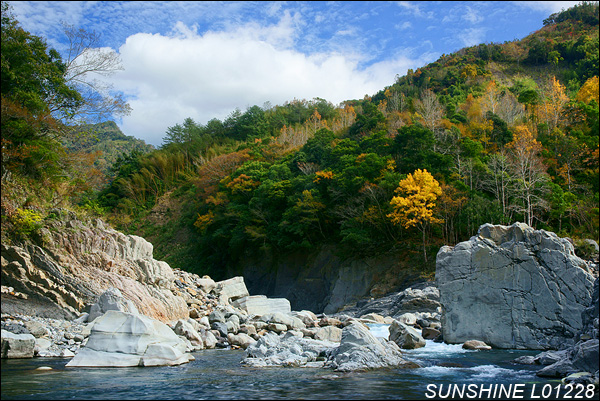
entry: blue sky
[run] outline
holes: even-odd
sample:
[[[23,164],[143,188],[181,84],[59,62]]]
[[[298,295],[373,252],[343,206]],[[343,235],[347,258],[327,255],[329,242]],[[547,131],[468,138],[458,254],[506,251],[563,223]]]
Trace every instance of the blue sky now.
[[[132,114],[117,121],[122,131],[159,147],[167,128],[189,117],[202,124],[213,118],[225,119],[235,108],[245,109],[253,105],[261,106],[266,102],[276,105],[295,99],[324,98],[334,104],[371,95],[393,83],[396,75],[404,76],[408,68],[415,69],[464,47],[486,42],[500,43],[521,38],[542,27],[542,21],[551,14],[579,3],[571,1],[498,1],[471,2],[449,1],[386,2],[380,1],[321,2],[317,1],[300,2],[88,1],[10,1],[15,17],[27,31],[47,39],[49,45],[62,52],[66,50],[61,22],[101,34],[101,46],[119,54],[124,69],[107,78],[101,78],[125,95],[133,109]]]

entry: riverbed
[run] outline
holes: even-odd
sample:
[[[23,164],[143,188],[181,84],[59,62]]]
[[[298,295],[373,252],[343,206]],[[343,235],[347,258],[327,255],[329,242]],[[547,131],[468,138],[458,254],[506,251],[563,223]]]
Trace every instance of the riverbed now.
[[[403,352],[405,359],[419,363],[423,368],[411,369],[383,369],[365,372],[339,373],[327,369],[307,368],[252,368],[239,365],[245,354],[242,350],[204,350],[193,353],[196,360],[184,365],[169,367],[119,368],[65,368],[68,358],[38,358],[18,360],[1,360],[1,399],[41,400],[78,399],[92,400],[199,399],[423,399],[443,397],[448,389],[476,392],[486,398],[488,388],[499,390],[500,385],[507,391],[520,390],[527,400],[533,390],[539,392],[545,386],[555,386],[560,382],[538,378],[535,373],[539,367],[512,364],[511,360],[523,355],[536,355],[536,351],[491,350],[483,351],[464,351],[460,345],[439,344],[428,340],[425,348]],[[50,367],[52,370],[35,370],[41,367]]]

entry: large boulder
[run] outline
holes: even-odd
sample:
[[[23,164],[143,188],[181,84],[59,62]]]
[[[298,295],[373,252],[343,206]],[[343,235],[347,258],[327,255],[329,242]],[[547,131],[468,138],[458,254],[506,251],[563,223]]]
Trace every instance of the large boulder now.
[[[256,295],[254,296],[246,296],[231,302],[232,306],[240,309],[246,311],[248,315],[258,315],[260,316],[269,313],[273,313],[277,312],[282,313],[291,313],[291,306],[289,301],[284,298],[268,298],[263,295]]]
[[[401,322],[394,320],[389,329],[390,334],[389,336],[389,340],[395,342],[400,348],[405,349],[412,349],[421,348],[425,346],[426,344],[425,340],[417,330]]]
[[[340,344],[333,352],[328,362],[333,369],[340,371],[357,371],[388,367],[396,367],[401,366],[406,363],[402,358],[402,354],[396,343],[383,339],[379,339],[374,336],[366,326],[358,322],[353,322],[342,329],[342,336]]]
[[[1,358],[5,359],[26,358],[32,358],[34,355],[34,350],[36,343],[35,337],[31,334],[15,334],[3,329],[1,332]]]
[[[583,326],[582,331],[579,337],[580,340],[599,339],[599,322],[600,306],[599,297],[600,293],[599,288],[599,280],[597,277],[594,284],[591,304],[582,312],[582,320]]]
[[[213,291],[217,293],[219,297],[219,303],[227,305],[231,302],[229,301],[234,301],[237,299],[249,296],[248,291],[244,282],[244,277],[238,276],[226,280],[220,281],[216,283],[216,287]]]
[[[110,310],[113,310],[137,314],[139,313],[133,302],[124,298],[120,291],[114,287],[110,287],[105,292],[101,294],[97,302],[91,306],[88,318],[88,321],[92,322],[95,319]]]
[[[536,230],[522,223],[516,223],[510,226],[482,225],[476,236],[453,247],[443,246],[437,254],[436,279],[440,294],[440,301],[444,309],[442,317],[443,339],[449,343],[462,343],[468,340],[476,339],[498,348],[529,349],[556,349],[574,344],[576,337],[582,329],[582,312],[590,303],[594,279],[585,261],[575,255],[573,246],[568,240],[543,230]]]
[[[192,355],[186,353],[186,343],[175,334],[166,324],[142,315],[133,314],[125,312],[110,310],[100,317],[96,319],[87,342],[66,366],[71,367],[119,367],[177,365],[188,362],[194,359]]]

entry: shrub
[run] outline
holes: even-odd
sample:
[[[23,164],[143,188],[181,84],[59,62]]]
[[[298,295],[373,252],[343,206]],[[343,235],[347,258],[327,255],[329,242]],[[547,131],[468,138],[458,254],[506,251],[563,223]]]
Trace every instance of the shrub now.
[[[39,213],[29,209],[17,209],[15,215],[13,219],[14,229],[16,234],[22,236],[27,236],[42,227],[43,216]]]

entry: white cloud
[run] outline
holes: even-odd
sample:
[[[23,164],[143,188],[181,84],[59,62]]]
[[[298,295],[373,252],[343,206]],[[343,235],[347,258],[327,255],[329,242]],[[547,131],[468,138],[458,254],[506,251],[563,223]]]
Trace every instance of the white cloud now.
[[[463,45],[468,47],[476,45],[485,41],[485,36],[486,28],[469,28],[461,31],[457,34],[457,36],[463,44]]]
[[[515,1],[511,2],[518,6],[532,9],[533,10],[543,12],[553,13],[561,11],[563,9],[567,9],[576,5],[580,3],[580,1]]]
[[[400,24],[396,24],[395,27],[396,29],[403,30],[411,29],[412,27],[412,23],[409,21],[405,21],[404,23]]]
[[[225,119],[237,106],[243,111],[247,106],[260,105],[267,101],[275,105],[295,99],[321,97],[335,104],[348,99],[361,98],[366,94],[371,95],[393,82],[396,74],[405,75],[407,68],[416,68],[438,56],[427,52],[416,60],[402,54],[387,61],[376,63],[362,70],[358,68],[358,56],[336,52],[305,54],[292,49],[295,35],[292,18],[288,16],[275,25],[265,27],[254,24],[248,24],[231,31],[197,33],[179,21],[170,36],[140,33],[130,36],[119,50],[125,70],[112,77],[115,89],[122,91],[131,98],[132,114],[123,118],[121,127],[124,132],[159,146],[167,128],[189,117],[202,124],[213,118]]]
[[[433,16],[433,12],[424,12],[419,5],[412,3],[414,2],[404,1],[397,1],[396,4],[406,10],[413,14],[414,16],[419,17],[432,18]]]
[[[479,15],[479,13],[475,10],[468,6],[466,6],[466,12],[463,16],[462,18],[469,22],[474,24],[483,21],[483,17]]]

